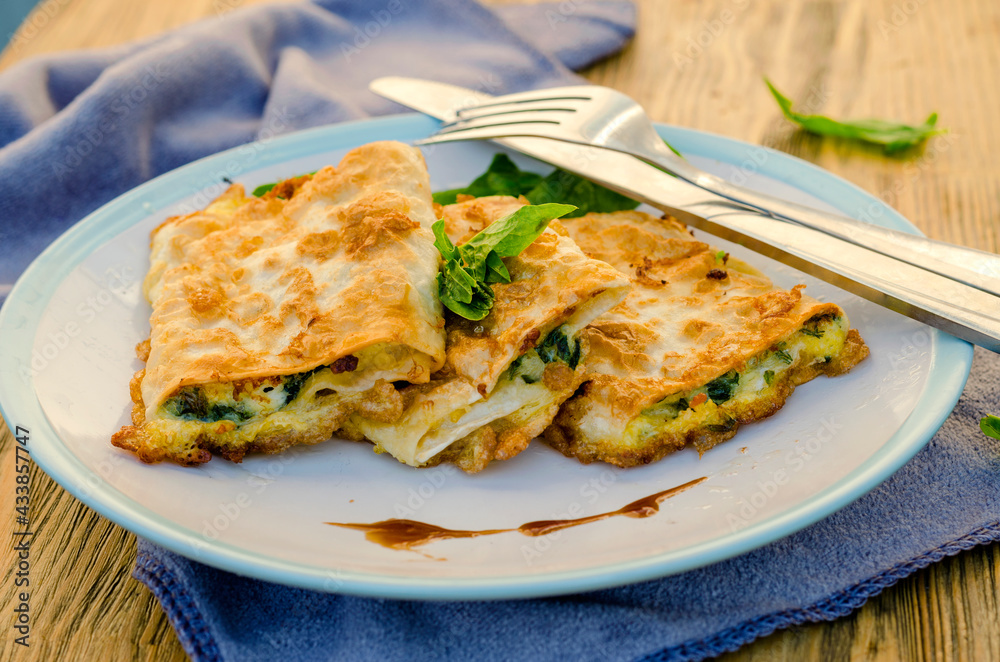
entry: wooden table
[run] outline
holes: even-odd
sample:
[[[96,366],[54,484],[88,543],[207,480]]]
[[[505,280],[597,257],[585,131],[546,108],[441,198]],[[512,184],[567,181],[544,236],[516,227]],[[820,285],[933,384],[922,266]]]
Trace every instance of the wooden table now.
[[[656,120],[696,128],[779,149],[816,163],[883,198],[933,237],[997,252],[1000,246],[1000,6],[992,0],[969,0],[949,3],[920,0],[836,0],[792,2],[781,0],[642,0],[638,36],[625,52],[584,72],[590,80],[622,90],[640,101]],[[184,660],[184,653],[156,600],[130,575],[136,544],[134,536],[89,510],[33,466],[31,518],[37,541],[31,551],[32,647],[15,646],[10,629],[0,631],[0,659],[73,660]],[[974,549],[914,574],[844,619],[781,631],[728,656],[732,660],[919,659],[1000,659],[1000,544]],[[135,39],[258,0],[173,0],[161,3],[126,0],[47,0],[0,59],[0,69],[35,54],[85,47],[101,47]],[[810,110],[840,117],[877,116],[919,122],[934,109],[951,133],[932,142],[924,152],[901,159],[885,158],[878,149],[802,134],[782,119],[760,80],[765,74],[794,99],[808,102]],[[14,528],[15,452],[11,435],[5,428],[0,430],[0,525],[6,531]],[[0,550],[0,603],[6,624],[13,614],[15,553],[6,542]]]

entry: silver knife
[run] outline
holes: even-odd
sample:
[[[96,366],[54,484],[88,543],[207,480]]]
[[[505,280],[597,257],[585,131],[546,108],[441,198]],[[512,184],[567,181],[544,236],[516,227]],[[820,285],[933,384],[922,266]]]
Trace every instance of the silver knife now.
[[[631,156],[606,150],[540,138],[508,138],[494,142],[579,175],[662,210],[686,224],[747,247],[888,308],[996,352],[1000,352],[1000,297],[826,234],[754,212],[669,175]],[[477,105],[491,99],[490,95],[454,85],[403,77],[384,77],[370,83],[371,91],[441,120],[460,108]]]

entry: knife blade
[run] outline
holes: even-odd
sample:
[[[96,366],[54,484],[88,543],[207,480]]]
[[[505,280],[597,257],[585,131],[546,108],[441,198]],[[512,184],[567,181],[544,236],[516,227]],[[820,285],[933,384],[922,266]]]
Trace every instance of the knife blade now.
[[[885,307],[1000,353],[1000,297],[996,296],[882,254],[814,230],[755,212],[669,175],[627,154],[540,138],[507,138],[493,142],[584,177],[670,214],[682,222],[761,253]],[[462,108],[478,105],[489,100],[492,95],[449,84],[402,77],[385,77],[374,80],[369,87],[375,93],[441,120]]]

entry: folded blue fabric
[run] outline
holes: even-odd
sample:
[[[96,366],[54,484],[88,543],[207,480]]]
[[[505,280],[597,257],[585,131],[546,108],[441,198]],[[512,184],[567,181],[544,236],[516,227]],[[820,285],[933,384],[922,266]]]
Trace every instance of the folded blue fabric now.
[[[10,282],[46,244],[92,209],[151,177],[199,157],[255,139],[262,135],[403,110],[367,92],[367,82],[376,76],[394,74],[437,78],[494,93],[577,81],[570,71],[620,49],[631,35],[635,18],[631,3],[582,0],[488,10],[468,0],[378,0],[370,3],[324,0],[316,3],[255,8],[212,19],[145,42],[97,52],[65,54],[29,61],[0,75],[0,242],[8,259],[0,267],[0,285]],[[1000,400],[999,356],[980,350],[968,388],[950,419],[930,444],[889,481],[848,508],[803,531],[754,552],[686,574],[631,586],[559,598],[487,603],[429,603],[344,597],[273,585],[198,564],[141,539],[134,573],[160,600],[188,653],[196,660],[348,659],[352,660],[489,659],[657,660],[705,658],[792,624],[841,617],[896,580],[948,554],[1000,538],[1000,444],[980,434],[976,421]]]
[[[471,0],[320,0],[310,3],[261,7],[221,15],[140,43],[99,51],[63,53],[27,61],[0,74],[0,203],[0,244],[5,251],[0,267],[0,302],[32,259],[65,230],[94,209],[151,178],[201,157],[267,136],[320,125],[409,110],[367,91],[368,81],[385,74],[440,79],[495,94],[582,81],[564,63],[580,68],[621,49],[634,32],[635,10],[630,2],[587,0],[488,10]]]

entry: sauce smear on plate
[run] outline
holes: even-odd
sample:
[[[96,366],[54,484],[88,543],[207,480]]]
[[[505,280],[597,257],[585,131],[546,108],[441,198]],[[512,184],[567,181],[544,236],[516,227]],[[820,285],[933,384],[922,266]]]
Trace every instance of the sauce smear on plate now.
[[[635,501],[617,510],[576,519],[535,521],[526,523],[515,529],[453,530],[422,522],[406,519],[390,519],[372,523],[348,523],[326,522],[334,526],[364,531],[368,540],[388,548],[407,550],[438,540],[461,538],[471,538],[515,531],[528,536],[541,536],[560,530],[621,515],[636,518],[646,518],[658,512],[661,502],[704,481],[708,477],[702,477]]]

